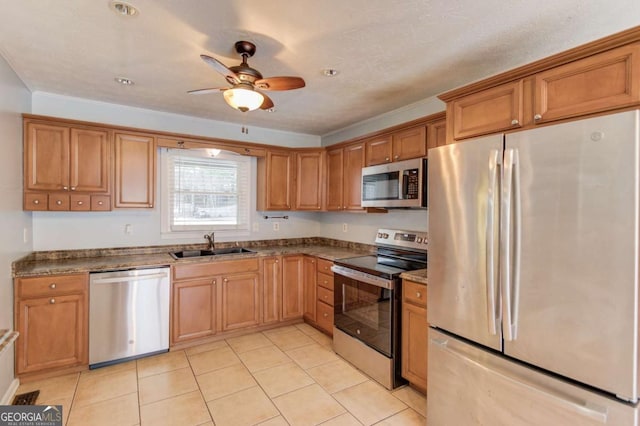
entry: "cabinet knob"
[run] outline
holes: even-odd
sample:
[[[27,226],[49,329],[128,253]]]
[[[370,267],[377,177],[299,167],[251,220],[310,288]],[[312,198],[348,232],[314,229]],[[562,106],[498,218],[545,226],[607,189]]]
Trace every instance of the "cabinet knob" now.
[[[76,189],[77,188],[73,186],[69,189],[71,189],[71,191],[75,191]]]
[[[49,303],[51,304],[55,304],[55,299],[53,298],[51,299],[50,299]]]
[[[153,208],[153,204],[150,204],[149,207],[152,208]]]
[[[397,159],[395,160],[399,159],[399,155],[395,155],[394,158],[395,159]]]
[[[328,284],[328,281],[326,280],[323,281],[324,284]],[[325,267],[325,269],[326,269],[326,268]]]
[[[37,204],[36,205],[40,203],[40,201],[36,199],[37,200],[33,200],[33,204]]]
[[[217,282],[217,280],[216,279],[212,279],[212,284],[214,284],[214,286]]]
[[[388,161],[386,162],[390,161],[390,158],[389,157],[385,157],[385,161]]]
[[[98,203],[97,204],[101,206],[103,205],[103,201],[98,201]]]
[[[279,263],[279,260],[277,259],[276,258],[275,263]]]
[[[226,279],[225,277],[223,280],[224,283],[227,283],[228,281],[227,277]]]
[[[55,283],[51,283],[49,286],[50,289],[54,289],[56,288],[56,284]]]
[[[416,297],[421,298],[421,292],[416,292]]]
[[[327,300],[328,300],[328,296],[326,295],[324,295],[324,299]]]
[[[534,116],[534,120],[537,121],[541,120],[542,118],[543,117],[539,114],[535,114]]]
[[[63,186],[63,190],[68,190],[68,186]]]
[[[514,118],[511,122],[511,125],[517,125],[519,124],[519,120],[515,119]]]
[[[62,201],[61,200],[57,200],[56,203],[56,205],[62,205]]]
[[[324,318],[328,317],[328,313],[324,313],[323,316],[324,317],[326,317]]]
[[[78,201],[77,204],[79,205],[83,205],[83,201]]]

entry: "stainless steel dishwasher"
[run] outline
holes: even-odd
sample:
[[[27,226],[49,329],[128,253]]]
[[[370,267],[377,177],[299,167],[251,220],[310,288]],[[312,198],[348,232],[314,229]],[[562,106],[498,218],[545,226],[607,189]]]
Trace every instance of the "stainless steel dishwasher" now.
[[[90,274],[89,349],[89,359],[90,369],[144,356],[168,351],[169,340],[170,267],[94,273]]]

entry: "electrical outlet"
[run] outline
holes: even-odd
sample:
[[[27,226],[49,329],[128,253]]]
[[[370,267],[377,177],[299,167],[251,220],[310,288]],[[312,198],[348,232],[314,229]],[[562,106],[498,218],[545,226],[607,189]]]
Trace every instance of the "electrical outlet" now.
[[[255,232],[259,232],[259,224],[258,222],[254,222],[252,226],[252,231]]]
[[[342,231],[346,233],[347,231],[348,233],[348,225],[347,223],[343,223],[342,226]]]
[[[273,225],[273,230],[277,232],[278,230],[279,232],[280,226],[279,222],[274,222]]]
[[[132,234],[132,225],[130,224],[126,224],[124,229],[124,233],[128,235]]]

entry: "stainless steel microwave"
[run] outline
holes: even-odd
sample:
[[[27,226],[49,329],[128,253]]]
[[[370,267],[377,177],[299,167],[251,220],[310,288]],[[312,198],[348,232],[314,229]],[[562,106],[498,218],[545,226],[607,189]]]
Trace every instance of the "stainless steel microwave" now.
[[[395,208],[427,208],[427,158],[419,158],[362,168],[362,177],[361,206],[366,207]]]

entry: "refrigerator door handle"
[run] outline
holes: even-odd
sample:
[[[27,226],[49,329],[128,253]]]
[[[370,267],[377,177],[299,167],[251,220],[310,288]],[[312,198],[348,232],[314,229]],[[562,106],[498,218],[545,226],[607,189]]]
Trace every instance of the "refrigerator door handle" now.
[[[499,313],[496,306],[496,269],[495,271],[496,232],[495,225],[496,203],[498,188],[498,170],[501,160],[500,155],[501,151],[494,149],[490,151],[488,163],[489,175],[487,194],[486,243],[486,281],[487,315],[489,333],[492,335],[497,335],[497,322],[499,319]]]
[[[499,257],[501,296],[503,307],[502,323],[503,333],[503,337],[505,341],[511,341],[515,339],[514,326],[514,313],[512,303],[512,278],[513,273],[512,244],[512,209],[514,208],[512,199],[514,182],[514,166],[516,154],[514,149],[510,148],[504,150],[504,156],[502,172],[501,191],[500,234],[500,253]]]
[[[475,366],[498,376],[502,379],[521,387],[546,399],[551,403],[562,408],[567,409],[602,424],[607,424],[608,411],[606,407],[599,406],[590,401],[573,396],[547,386],[541,383],[534,383],[507,370],[491,364],[483,362],[483,360],[472,356],[472,354],[457,348],[456,345],[450,345],[448,339],[432,338],[429,340],[440,348],[439,349],[449,354]]]
[[[512,340],[517,339],[518,321],[520,282],[521,248],[521,222],[521,186],[520,173],[519,152],[517,148],[513,150],[513,178],[514,182],[513,209],[513,263],[512,280],[513,284],[512,317]]]

